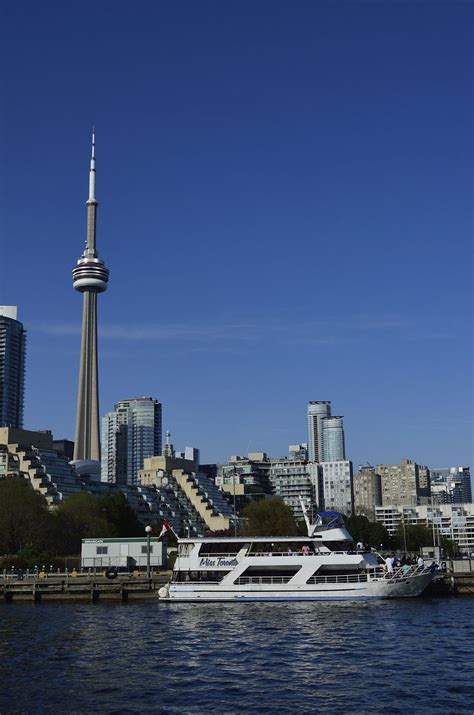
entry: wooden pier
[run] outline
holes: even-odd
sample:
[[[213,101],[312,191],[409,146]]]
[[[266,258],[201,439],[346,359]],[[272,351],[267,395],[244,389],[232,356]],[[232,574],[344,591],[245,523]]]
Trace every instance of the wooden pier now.
[[[442,592],[454,595],[474,594],[474,572],[462,572],[454,573],[446,572],[448,573],[443,573],[441,579],[436,579],[433,584],[433,588],[436,596],[437,582],[438,580],[442,580]]]
[[[125,574],[111,580],[102,574],[86,575],[57,574],[44,576],[29,576],[19,579],[12,575],[0,577],[0,602],[8,603],[13,602],[26,601],[39,603],[45,601],[85,601],[94,603],[105,600],[118,600],[124,602],[131,600],[148,599],[154,599],[158,601],[158,591],[170,578],[172,572],[162,572],[152,575],[149,579],[143,574],[136,576]]]

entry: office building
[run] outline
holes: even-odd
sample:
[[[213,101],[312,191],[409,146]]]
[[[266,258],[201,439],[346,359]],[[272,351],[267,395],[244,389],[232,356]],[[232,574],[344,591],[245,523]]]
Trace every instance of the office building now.
[[[343,461],[346,459],[345,452],[345,441],[342,416],[331,416],[320,419],[320,424],[322,432],[322,455],[321,462],[328,462]]]
[[[143,397],[119,401],[114,407],[114,411],[106,414],[103,418],[102,425],[102,445],[101,478],[103,482],[133,485],[137,483],[139,470],[143,468],[144,458],[162,455],[162,407],[160,401],[149,397]]]
[[[466,466],[456,466],[458,467],[440,468],[431,470],[431,489],[432,501],[439,504],[448,503],[459,504],[472,502],[472,494],[470,468]]]
[[[83,294],[83,310],[81,340],[79,380],[77,402],[74,460],[100,460],[99,411],[98,361],[97,340],[97,296],[107,289],[109,272],[104,263],[99,257],[96,247],[96,221],[98,204],[95,194],[96,167],[95,162],[95,132],[92,134],[92,149],[89,176],[89,196],[87,202],[87,233],[86,246],[73,271],[73,288]]]
[[[323,462],[323,441],[321,421],[325,418],[331,416],[331,401],[311,401],[308,403],[307,414],[308,440],[308,458],[310,462]]]
[[[23,423],[25,365],[26,339],[26,332],[21,322],[17,321],[17,306],[0,306],[0,426],[5,426],[22,429]]]
[[[72,461],[74,456],[74,442],[70,440],[66,439],[54,439],[53,442],[53,449],[61,456],[67,461]]]

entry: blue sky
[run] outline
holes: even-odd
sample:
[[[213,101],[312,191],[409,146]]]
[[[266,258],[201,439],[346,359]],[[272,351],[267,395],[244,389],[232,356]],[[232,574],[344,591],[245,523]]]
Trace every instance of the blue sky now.
[[[157,396],[163,402],[164,422],[177,448],[198,445],[206,462],[253,450],[283,455],[288,444],[306,440],[306,403],[312,399],[332,399],[333,413],[344,415],[348,456],[357,464],[398,461],[405,455],[433,467],[472,463],[473,403],[472,376],[472,4],[463,2],[162,2],[38,3],[18,1],[4,9],[2,53],[10,68],[3,85],[2,120],[4,175],[0,269],[0,303],[17,304],[28,333],[25,427],[53,429],[56,436],[73,436],[77,384],[81,298],[72,288],[71,272],[84,243],[90,127],[97,126],[98,251],[110,269],[110,288],[99,300],[101,412],[109,411],[116,400],[139,395]]]

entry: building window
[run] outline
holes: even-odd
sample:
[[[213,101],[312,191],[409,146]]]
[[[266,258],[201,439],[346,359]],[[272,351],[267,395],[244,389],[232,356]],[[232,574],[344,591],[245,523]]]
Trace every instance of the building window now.
[[[148,550],[146,545],[142,545],[141,548],[141,553],[143,554],[147,554]],[[150,545],[150,554],[153,553],[153,545]]]
[[[98,546],[97,545],[96,550],[97,555],[107,555],[108,553],[108,547],[106,546]]]

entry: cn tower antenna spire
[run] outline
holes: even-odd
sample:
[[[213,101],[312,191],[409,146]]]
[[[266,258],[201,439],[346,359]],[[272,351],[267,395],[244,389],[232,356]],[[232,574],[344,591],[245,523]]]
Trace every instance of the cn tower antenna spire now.
[[[96,174],[95,163],[95,128],[93,125],[92,130],[92,137],[91,158],[90,162],[89,183],[89,195],[88,202],[96,202],[95,191],[95,178]]]

